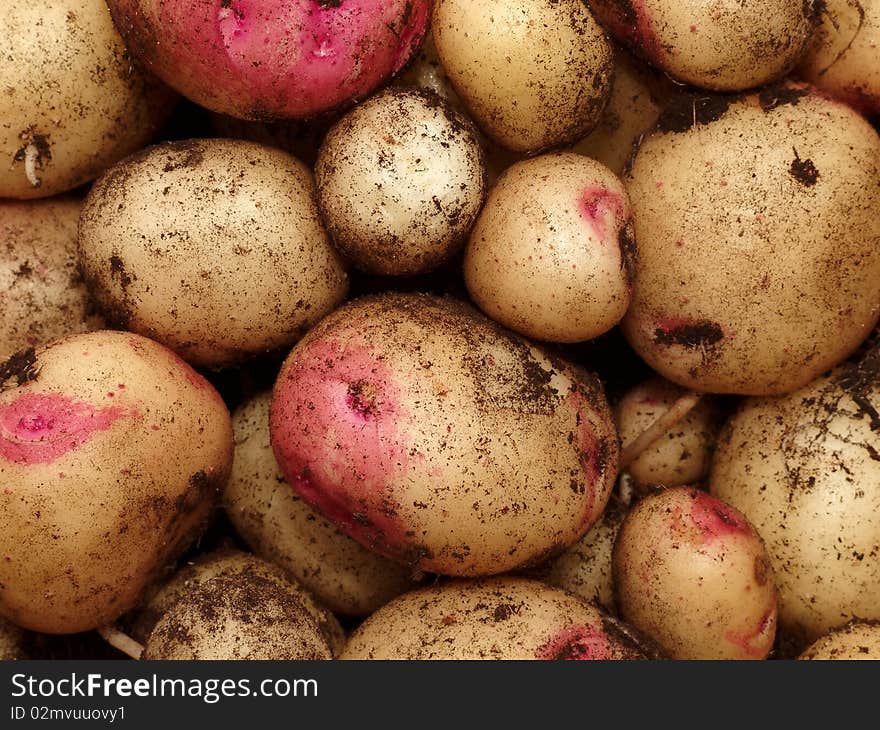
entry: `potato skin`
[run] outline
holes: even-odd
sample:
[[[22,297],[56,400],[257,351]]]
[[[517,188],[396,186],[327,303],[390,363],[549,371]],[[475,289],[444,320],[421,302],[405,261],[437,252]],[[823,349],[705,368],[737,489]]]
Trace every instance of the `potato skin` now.
[[[526,4],[512,0],[435,0],[432,29],[437,52],[452,84],[474,119],[494,141],[514,151],[535,153],[576,142],[595,127],[608,100],[613,76],[613,55],[611,45],[586,4],[580,0],[539,0]]]
[[[464,267],[465,282],[472,298],[488,316],[522,335],[538,340],[569,343],[589,340],[607,332],[622,319],[629,305],[638,254],[633,235],[630,203],[622,182],[606,167],[586,157],[571,153],[559,153],[543,156],[515,164],[500,177],[474,227],[465,252]]]
[[[711,492],[741,510],[757,528],[766,542],[777,577],[780,594],[780,622],[787,633],[808,642],[854,618],[880,620],[880,494],[880,437],[874,404],[880,402],[880,358],[875,350],[863,360],[848,364],[787,397],[772,399],[748,399],[725,427],[718,444],[710,477]]]
[[[263,392],[245,403],[232,415],[235,438],[235,456],[232,473],[223,495],[224,507],[238,534],[259,555],[284,569],[335,613],[355,616],[371,613],[412,586],[407,569],[367,550],[300,498],[285,480],[272,451],[269,429],[271,392]]]
[[[46,633],[73,633],[103,626],[131,608],[158,571],[188,545],[210,513],[229,474],[232,457],[232,430],[228,411],[212,386],[168,349],[134,334],[103,331],[68,337],[40,349],[22,352],[0,366],[0,484],[0,520],[5,526],[0,538],[0,586],[0,613],[21,626]]]
[[[666,110],[655,133],[644,140],[627,179],[640,255],[632,306],[622,324],[624,334],[638,353],[660,374],[685,387],[707,392],[777,396],[801,387],[851,354],[873,329],[880,315],[880,216],[880,137],[860,115],[809,86],[785,83],[745,97],[683,96]]]
[[[5,6],[0,37],[0,90],[0,197],[24,199],[48,197],[68,191],[96,177],[110,165],[147,143],[169,114],[176,96],[130,57],[102,0],[32,0]],[[30,181],[26,173],[26,152],[30,145],[35,155],[35,179]]]
[[[496,578],[474,581],[455,581],[407,593],[391,602],[368,618],[352,635],[341,660],[600,660],[643,659],[656,656],[656,650],[621,624],[594,607],[569,594],[538,582],[519,578]]]
[[[4,361],[19,350],[44,344],[67,335],[100,329],[104,323],[91,300],[78,269],[76,245],[77,223],[82,201],[73,197],[60,197],[49,200],[20,202],[0,200],[0,361]]]
[[[854,621],[841,628],[832,631],[820,638],[804,651],[798,659],[805,660],[836,660],[840,661],[869,660],[875,661],[880,660],[880,625],[875,621]]]
[[[336,311],[309,333],[290,354],[275,384],[270,424],[273,449],[287,479],[300,495],[362,544],[388,557],[428,571],[465,576],[497,573],[545,560],[577,541],[602,514],[617,475],[618,443],[604,394],[596,379],[497,327],[462,302],[419,295],[388,294],[359,300]]]
[[[322,225],[314,199],[314,183],[309,169],[282,151],[243,141],[207,139],[159,144],[127,159],[105,174],[92,188],[81,214],[78,241],[80,261],[87,284],[106,314],[115,324],[162,342],[193,364],[221,368],[290,344],[344,299],[348,289],[348,276]]]
[[[26,645],[26,633],[17,626],[0,617],[0,661],[10,661],[28,659],[28,653]]]
[[[622,619],[652,638],[677,659],[765,659],[773,647],[777,621],[777,594],[767,552],[758,534],[741,514],[719,500],[694,488],[678,487],[657,492],[644,498],[628,513],[617,536],[612,557],[616,602]]]

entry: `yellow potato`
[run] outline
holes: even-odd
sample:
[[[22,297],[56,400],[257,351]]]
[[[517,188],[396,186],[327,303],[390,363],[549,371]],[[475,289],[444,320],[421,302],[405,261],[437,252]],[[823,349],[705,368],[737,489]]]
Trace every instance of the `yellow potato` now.
[[[880,625],[876,622],[854,621],[839,629],[832,631],[819,639],[806,649],[799,659],[806,660],[880,660]]]

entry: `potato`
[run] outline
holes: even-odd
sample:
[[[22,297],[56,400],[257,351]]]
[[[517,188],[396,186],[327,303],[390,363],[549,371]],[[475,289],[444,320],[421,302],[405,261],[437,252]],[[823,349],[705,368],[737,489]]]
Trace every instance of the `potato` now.
[[[880,216],[880,137],[860,115],[805,85],[785,84],[743,97],[683,96],[664,113],[657,132],[644,140],[627,181],[640,255],[632,306],[622,323],[624,334],[638,353],[660,374],[685,387],[707,392],[764,395],[785,394],[805,384],[849,356],[867,336],[880,317]]]
[[[0,619],[0,661],[8,661],[21,660],[29,658],[26,645],[27,641],[25,632],[15,625],[1,618]]]
[[[622,619],[651,637],[677,659],[764,659],[769,655],[775,639],[777,620],[777,594],[769,559],[763,542],[744,516],[726,504],[696,489],[679,486],[646,496],[626,516],[615,543],[612,560],[616,602]]]
[[[45,198],[72,189],[88,181],[126,155],[144,145],[154,135],[171,110],[175,95],[133,61],[113,25],[104,0],[31,0],[25,3],[4,3],[0,45],[0,161],[0,198]]]
[[[580,0],[539,0],[526,4],[512,0],[437,0],[434,6],[432,29],[437,52],[453,86],[475,120],[494,141],[514,151],[535,153],[578,141],[596,126],[609,97],[613,73],[613,55],[611,46],[586,4]]]
[[[303,164],[279,150],[243,141],[209,139],[167,143],[150,148],[120,163],[100,179],[91,190],[81,215],[78,244],[85,281],[108,317],[119,326],[160,341],[194,364],[220,368],[291,344],[345,298],[349,281],[318,216],[311,173]]]
[[[592,660],[643,659],[655,655],[655,649],[618,622],[574,596],[534,581],[515,578],[496,578],[476,581],[457,581],[410,592],[396,599],[372,615],[353,633],[341,658],[345,660]]]
[[[719,441],[710,478],[711,492],[745,513],[766,541],[780,589],[780,620],[784,630],[808,642],[854,618],[880,620],[880,424],[874,404],[880,403],[880,356],[875,348],[865,359],[848,364],[785,398],[747,400],[725,428]]]
[[[308,118],[355,100],[365,98],[392,75],[398,72],[419,48],[427,28],[431,0],[386,0],[380,3],[363,0],[327,0],[291,3],[284,0],[225,0],[221,3],[201,0],[108,0],[113,19],[134,54],[149,68],[191,100],[211,110],[246,119]]]
[[[258,554],[284,569],[334,612],[356,616],[370,613],[412,586],[407,569],[365,549],[299,497],[285,480],[277,463],[270,444],[269,421],[271,392],[264,392],[244,403],[233,416],[236,449],[232,473],[223,497],[226,512],[242,539]]]
[[[378,553],[426,571],[465,576],[493,574],[544,561],[575,543],[602,514],[617,475],[618,440],[601,386],[592,376],[505,332],[461,302],[420,295],[388,294],[363,299],[341,308],[320,323],[291,351],[274,387],[270,426],[273,449],[287,480],[302,497],[359,542]]]
[[[308,591],[298,583],[288,577],[277,567],[252,555],[235,550],[219,550],[202,556],[186,564],[165,583],[158,587],[150,599],[135,615],[131,630],[132,637],[139,641],[146,641],[158,623],[179,602],[201,595],[205,584],[217,578],[251,581],[255,578],[276,583],[300,601],[301,607],[313,620],[323,638],[335,656],[341,653],[346,641],[345,633],[338,621],[327,609],[319,605]]]
[[[472,298],[488,316],[515,331],[534,339],[570,343],[592,339],[610,330],[622,319],[629,305],[637,258],[629,200],[623,184],[609,169],[590,159],[573,153],[557,153],[518,163],[505,172],[495,186],[471,234],[465,253],[464,270],[466,284]]]
[[[171,600],[147,639],[143,656],[144,660],[327,660],[333,658],[327,636],[337,639],[326,620],[334,621],[328,613],[316,620],[317,608],[303,589],[287,580],[280,570],[252,556],[232,554],[185,570],[193,578],[173,581]]]
[[[841,628],[831,632],[820,638],[807,649],[799,658],[803,660],[880,660],[880,625],[876,622],[854,621]]]
[[[822,0],[751,0],[733,3],[718,3],[701,0],[589,0],[593,11],[614,37],[653,64],[680,81],[708,89],[733,91],[756,87],[783,77],[796,65],[816,25],[823,4]]]
[[[27,202],[0,201],[0,361],[4,361],[19,350],[44,344],[66,335],[100,329],[104,323],[92,303],[78,271],[76,251],[76,231],[81,202],[76,198],[61,197],[50,200]]]
[[[485,199],[486,173],[483,153],[473,124],[434,93],[412,89],[389,89],[355,108],[330,130],[321,148],[315,170],[320,210],[337,247],[358,268],[373,274],[412,275],[432,271],[460,251]]]
[[[721,424],[715,402],[705,395],[696,407],[625,468],[639,491],[643,493],[654,487],[686,486],[702,480],[708,475],[712,453]],[[652,378],[629,390],[615,407],[615,416],[623,447],[629,446],[664,415],[686,391],[660,378]]]
[[[880,66],[877,62],[880,45],[880,0],[823,0],[822,21],[810,44],[799,70],[802,76],[824,90],[843,100],[868,115],[880,114]]]
[[[67,337],[40,349],[23,351],[0,366],[0,522],[5,528],[0,534],[0,613],[22,627],[47,633],[72,633],[101,627],[133,607],[162,566],[183,552],[209,514],[232,466],[232,427],[227,409],[212,386],[168,349],[134,334],[104,331]]]

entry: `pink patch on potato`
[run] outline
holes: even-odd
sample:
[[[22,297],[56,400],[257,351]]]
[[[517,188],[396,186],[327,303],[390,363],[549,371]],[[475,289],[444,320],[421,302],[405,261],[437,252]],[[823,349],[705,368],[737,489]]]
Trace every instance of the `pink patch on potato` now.
[[[579,210],[581,215],[590,225],[601,243],[607,243],[609,234],[614,232],[614,241],[617,242],[616,231],[624,222],[628,212],[626,203],[621,195],[604,187],[593,185],[584,190],[579,201]]]
[[[109,430],[115,422],[129,414],[121,407],[96,407],[60,394],[28,393],[0,407],[0,459],[25,465],[48,464],[88,442],[96,433]]]
[[[690,515],[691,521],[700,531],[705,541],[711,541],[734,535],[747,536],[754,536],[754,531],[743,515],[730,506],[706,493],[696,490],[692,500]]]
[[[777,604],[775,598],[772,604],[764,614],[758,624],[754,627],[745,631],[729,630],[724,634],[725,640],[743,650],[745,656],[752,659],[762,659],[768,656],[775,640],[777,619]]]
[[[576,625],[565,628],[554,635],[543,644],[536,652],[536,658],[542,660],[609,660],[614,659],[614,653],[607,636],[601,631],[590,625]]]
[[[613,449],[608,445],[607,437],[600,436],[594,423],[595,415],[589,402],[579,390],[575,389],[568,394],[569,405],[575,410],[576,427],[574,444],[583,473],[586,501],[584,514],[582,520],[582,527],[588,528],[597,520],[605,506],[604,501],[600,506],[597,502],[597,492],[605,480],[609,466],[616,471],[616,464],[609,465]],[[609,433],[611,428],[609,423]]]
[[[602,12],[602,19],[612,34],[620,41],[641,53],[647,60],[658,63],[673,52],[662,45],[656,35],[651,21],[648,15],[644,0],[630,0],[625,6],[607,2],[601,3],[606,6],[612,6],[606,11]]]

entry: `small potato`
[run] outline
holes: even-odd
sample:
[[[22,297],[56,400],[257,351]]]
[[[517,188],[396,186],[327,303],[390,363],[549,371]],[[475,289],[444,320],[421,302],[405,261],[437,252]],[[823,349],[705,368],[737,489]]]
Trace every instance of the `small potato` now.
[[[46,633],[73,633],[102,627],[133,607],[164,565],[173,560],[191,543],[214,507],[230,471],[233,453],[231,420],[227,408],[211,385],[169,350],[136,334],[103,331],[67,337],[40,349],[23,351],[0,366],[0,523],[4,526],[0,536],[0,613],[22,627]]]
[[[296,346],[284,364],[274,387],[270,426],[273,449],[284,475],[300,496],[367,548],[424,571],[463,576],[495,574],[545,561],[578,541],[602,514],[617,476],[618,439],[602,388],[595,378],[498,327],[461,302],[420,295],[387,294],[361,299],[329,315]]]
[[[643,659],[656,656],[656,649],[643,641],[623,625],[572,595],[535,581],[515,578],[497,578],[470,582],[460,581],[443,584],[405,594],[373,614],[352,634],[341,660],[588,660]]]
[[[280,570],[252,556],[234,554],[191,569],[196,579],[177,579],[170,592],[176,595],[153,628],[146,642],[143,656],[144,660],[328,660],[333,658],[326,631],[315,617],[316,608],[306,592],[286,579]]]
[[[804,651],[799,660],[880,660],[880,624],[874,621],[853,621],[842,628],[832,631],[819,639]]]
[[[809,46],[800,68],[800,73],[805,79],[845,101],[857,109],[868,115],[880,114],[880,64],[877,59],[880,54],[880,0],[822,0],[822,21]]]
[[[700,481],[708,475],[712,453],[721,424],[715,404],[709,396],[703,396],[699,404],[625,468],[639,491],[643,493],[654,487],[669,487],[689,485]],[[661,378],[654,378],[640,384],[626,393],[614,409],[623,448],[627,447],[664,415],[686,391]]]
[[[535,153],[578,141],[596,126],[609,97],[613,73],[613,51],[604,33],[582,0],[537,0],[525,4],[516,0],[437,0],[434,6],[432,29],[437,52],[453,86],[477,123],[496,142],[514,151]]]
[[[644,498],[627,514],[612,552],[616,601],[621,617],[665,648],[675,659],[765,659],[773,648],[777,621],[777,597],[770,561],[760,537],[741,514],[724,503],[696,489],[680,487],[657,492]]]
[[[622,319],[629,305],[637,258],[628,196],[622,182],[602,164],[573,153],[557,153],[518,163],[506,171],[495,185],[470,237],[464,260],[465,281],[472,298],[487,315],[514,331],[537,340],[570,343],[592,339],[610,330]]]
[[[346,298],[348,277],[323,228],[314,199],[314,182],[308,168],[279,150],[243,141],[208,139],[160,144],[131,157],[110,170],[93,186],[81,215],[79,230],[79,257],[87,284],[108,317],[117,325],[161,342],[195,365],[222,367],[289,345]]]
[[[741,0],[735,3],[711,2],[704,0],[589,0],[596,15],[617,40],[625,44],[648,61],[680,81],[700,87],[722,91],[733,91],[757,87],[785,76],[797,63],[816,25],[825,0]]]
[[[341,653],[346,641],[345,633],[338,621],[327,609],[317,604],[311,594],[296,582],[290,579],[278,568],[254,556],[235,550],[220,550],[215,552],[202,555],[194,561],[186,564],[165,583],[158,587],[147,603],[136,612],[131,628],[131,636],[139,641],[147,641],[154,628],[177,603],[194,595],[199,595],[205,583],[218,577],[237,579],[243,577],[248,580],[254,576],[277,583],[299,599],[303,609],[309,614],[334,655]]]
[[[146,144],[168,116],[175,98],[172,92],[148,74],[131,58],[112,22],[105,0],[32,0],[4,3],[0,40],[0,183],[0,198],[42,198],[68,191],[92,179],[121,158]]]
[[[233,416],[236,448],[232,473],[224,494],[225,509],[237,532],[256,553],[284,569],[334,612],[355,616],[371,613],[413,585],[407,569],[362,547],[299,497],[283,476],[272,451],[269,429],[271,391],[253,398],[240,407]]]
[[[486,173],[483,153],[473,124],[434,93],[412,89],[389,89],[355,108],[331,129],[322,146],[315,170],[319,205],[325,222],[338,249],[358,268],[373,274],[412,275],[431,271],[455,255],[462,247],[486,196]]]
[[[60,197],[51,200],[27,202],[0,201],[0,361],[4,361],[19,350],[45,344],[66,335],[100,329],[104,324],[91,300],[78,270],[76,248],[77,222],[82,202],[75,198]]]
[[[880,318],[880,215],[880,137],[859,114],[806,85],[785,83],[744,97],[684,95],[666,109],[655,132],[642,142],[627,180],[639,252],[633,302],[621,326],[627,339],[642,358],[663,376],[687,388],[714,393],[775,396],[796,390],[845,359],[865,340]]]
[[[0,661],[10,661],[27,659],[28,657],[26,634],[22,629],[0,617]]]

